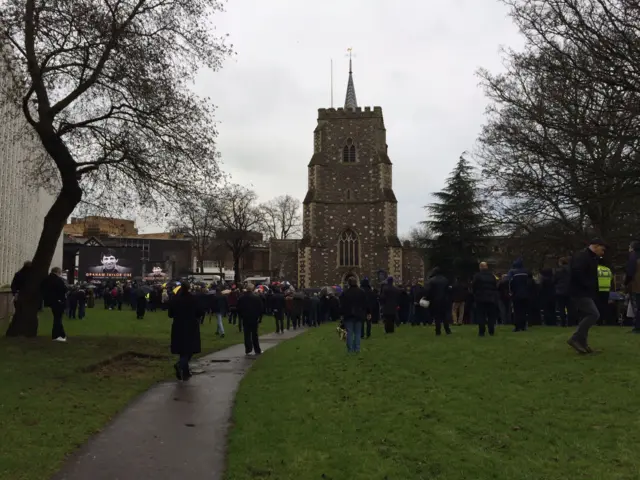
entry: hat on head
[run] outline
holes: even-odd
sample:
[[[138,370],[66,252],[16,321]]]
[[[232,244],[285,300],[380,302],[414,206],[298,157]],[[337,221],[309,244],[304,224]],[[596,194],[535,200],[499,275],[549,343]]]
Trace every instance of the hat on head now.
[[[607,246],[607,244],[603,239],[599,237],[595,237],[590,240],[589,245],[594,245]]]

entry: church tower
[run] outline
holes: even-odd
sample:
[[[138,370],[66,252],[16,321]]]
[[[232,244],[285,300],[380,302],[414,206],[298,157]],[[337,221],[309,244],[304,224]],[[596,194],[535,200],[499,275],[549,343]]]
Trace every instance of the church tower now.
[[[314,134],[314,152],[308,167],[308,191],[303,203],[303,235],[298,254],[298,284],[302,288],[341,284],[351,275],[359,279],[369,277],[373,282],[381,271],[401,280],[403,268],[403,250],[397,235],[397,201],[392,188],[392,164],[387,152],[386,131],[381,107],[358,107],[350,58],[348,82],[344,108],[319,109],[317,124]]]

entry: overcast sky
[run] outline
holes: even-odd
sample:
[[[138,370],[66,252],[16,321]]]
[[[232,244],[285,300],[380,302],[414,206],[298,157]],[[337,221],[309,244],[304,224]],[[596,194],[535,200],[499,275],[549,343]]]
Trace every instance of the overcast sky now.
[[[197,92],[210,96],[217,106],[218,146],[226,171],[234,182],[252,186],[263,201],[285,193],[302,200],[307,189],[307,165],[313,152],[313,131],[316,125],[317,109],[330,106],[330,62],[333,58],[335,106],[343,106],[348,74],[347,48],[352,46],[354,54],[354,79],[359,106],[382,106],[384,114],[390,157],[394,165],[393,184],[398,201],[399,233],[404,234],[425,217],[423,206],[430,201],[430,193],[441,189],[448,174],[463,151],[472,149],[482,123],[486,103],[474,72],[481,66],[496,72],[501,69],[500,46],[517,46],[522,43],[505,7],[496,0],[326,0],[314,2],[295,0],[229,0],[225,12],[215,17],[219,33],[228,33],[237,53],[219,72],[203,72],[196,85]]]

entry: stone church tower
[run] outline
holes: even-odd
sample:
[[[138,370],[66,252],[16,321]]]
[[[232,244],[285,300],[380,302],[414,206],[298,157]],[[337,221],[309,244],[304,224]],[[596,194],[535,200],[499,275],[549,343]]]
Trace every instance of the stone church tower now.
[[[303,203],[303,237],[298,249],[298,284],[302,288],[341,284],[351,275],[361,279],[368,276],[374,284],[379,277],[390,275],[401,281],[403,274],[403,248],[397,236],[397,202],[392,186],[392,164],[387,152],[386,131],[381,107],[358,107],[350,59],[348,83],[344,108],[318,109],[318,123],[314,133],[314,152],[308,167],[308,191]],[[404,274],[422,278],[422,273],[409,273],[405,265]],[[405,281],[416,280],[408,277]]]

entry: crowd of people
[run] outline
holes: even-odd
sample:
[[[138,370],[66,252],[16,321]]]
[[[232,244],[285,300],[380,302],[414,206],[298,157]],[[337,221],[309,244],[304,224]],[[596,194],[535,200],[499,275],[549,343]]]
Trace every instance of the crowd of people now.
[[[360,339],[371,337],[372,325],[382,320],[386,334],[392,334],[399,325],[435,325],[435,335],[452,334],[451,325],[477,324],[479,336],[494,336],[496,324],[514,324],[514,332],[525,332],[530,325],[575,326],[576,330],[567,342],[579,353],[592,353],[588,340],[589,329],[597,323],[616,324],[619,318],[631,318],[634,333],[640,333],[640,312],[637,306],[640,301],[640,242],[631,242],[623,289],[617,290],[611,270],[600,262],[606,250],[605,241],[595,238],[588,247],[569,258],[560,258],[556,270],[542,270],[537,280],[519,259],[510,271],[496,276],[485,262],[479,263],[479,270],[468,283],[458,278],[453,282],[437,267],[430,272],[426,281],[398,287],[390,276],[378,290],[365,278],[360,282],[350,276],[344,290],[339,286],[299,290],[287,282],[276,282],[270,285],[190,284],[184,281],[151,284],[134,282],[68,286],[62,279],[60,268],[55,267],[42,284],[42,299],[53,312],[52,339],[63,343],[67,339],[62,322],[65,310],[69,318],[84,319],[87,308],[94,308],[96,297],[102,297],[105,309],[122,309],[124,304],[136,311],[137,319],[143,319],[146,311],[165,310],[173,320],[171,350],[180,357],[175,365],[177,378],[184,380],[190,378],[189,359],[200,350],[200,324],[215,317],[217,324],[216,335],[225,336],[224,319],[244,333],[246,355],[259,355],[261,351],[258,336],[258,327],[264,315],[274,316],[277,334],[304,326],[318,326],[329,321],[340,322],[339,330],[346,332],[347,351],[356,353],[360,351]],[[17,299],[31,264],[27,262],[16,274],[11,287]]]

